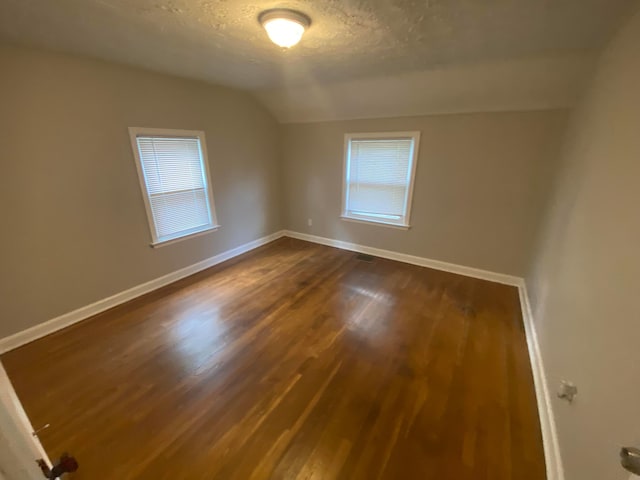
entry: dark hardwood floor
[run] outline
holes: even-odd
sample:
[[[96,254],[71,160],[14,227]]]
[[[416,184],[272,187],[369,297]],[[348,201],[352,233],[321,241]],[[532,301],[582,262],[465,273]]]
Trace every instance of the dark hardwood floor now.
[[[52,458],[67,450],[78,458],[81,469],[69,479],[362,479],[541,480],[545,478],[541,436],[526,342],[515,288],[377,258],[370,263],[356,259],[354,253],[285,238],[1,356],[34,427],[51,424],[39,437]]]

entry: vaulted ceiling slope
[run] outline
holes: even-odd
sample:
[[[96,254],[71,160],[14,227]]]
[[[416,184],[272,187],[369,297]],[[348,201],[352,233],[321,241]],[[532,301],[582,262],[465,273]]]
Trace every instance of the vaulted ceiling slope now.
[[[523,77],[534,68],[549,69],[544,59],[554,62],[561,56],[574,58],[566,76],[559,80],[556,72],[546,78],[549,98],[565,95],[563,89],[588,67],[588,54],[603,47],[633,5],[635,0],[360,0],[256,0],[248,2],[232,0],[0,0],[0,36],[11,42],[101,58],[177,75],[259,92],[259,98],[284,98],[285,105],[307,88],[325,90],[329,102],[338,100],[336,92],[362,81],[386,79],[402,90],[407,78],[445,71],[460,81],[472,69],[497,69],[491,74],[483,73],[486,82],[489,77],[498,78],[508,64],[512,79]],[[312,18],[312,24],[299,45],[286,52],[269,42],[256,17],[263,9],[285,7],[301,10]],[[273,111],[282,121],[293,121],[304,119],[288,110],[286,114]],[[404,94],[415,95],[420,90],[411,85]],[[512,73],[524,60],[527,64],[519,74]],[[440,81],[427,80],[427,84],[436,88]],[[306,110],[316,110],[320,105],[309,105]],[[368,115],[377,115],[370,104]],[[458,105],[443,110],[460,110]],[[336,112],[334,116],[344,116],[348,113]]]

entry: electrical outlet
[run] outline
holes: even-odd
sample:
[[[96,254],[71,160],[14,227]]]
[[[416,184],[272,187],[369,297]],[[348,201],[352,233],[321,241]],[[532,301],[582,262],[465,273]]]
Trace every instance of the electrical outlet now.
[[[308,222],[307,220],[308,226],[312,226],[313,223],[311,218],[308,218]]]

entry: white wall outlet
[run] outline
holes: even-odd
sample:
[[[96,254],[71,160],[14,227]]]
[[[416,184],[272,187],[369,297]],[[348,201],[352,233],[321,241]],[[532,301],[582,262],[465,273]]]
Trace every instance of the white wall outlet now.
[[[578,392],[577,387],[573,383],[563,380],[561,383],[557,394],[558,398],[565,400],[570,403],[573,402]]]
[[[308,224],[308,226],[312,226],[312,222],[313,223],[311,218],[308,218],[307,222]]]

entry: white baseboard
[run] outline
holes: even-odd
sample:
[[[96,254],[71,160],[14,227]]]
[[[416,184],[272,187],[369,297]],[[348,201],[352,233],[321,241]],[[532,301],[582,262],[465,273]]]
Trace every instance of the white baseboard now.
[[[100,313],[109,309],[186,277],[235,257],[284,236],[284,230],[272,234],[247,243],[176,271],[118,293],[109,297],[67,313],[35,326],[7,337],[0,339],[0,354],[4,353]]]
[[[432,259],[405,254],[392,251],[357,244],[308,234],[291,231],[285,231],[285,236],[356,252],[368,254],[384,258],[425,267],[489,281],[514,286],[519,286],[522,282],[522,278],[514,276],[450,263]]]
[[[530,359],[533,375],[543,440],[547,474],[547,480],[565,480],[564,471],[559,446],[549,387],[535,327],[532,311],[525,282],[522,279],[519,289],[520,300]]]

